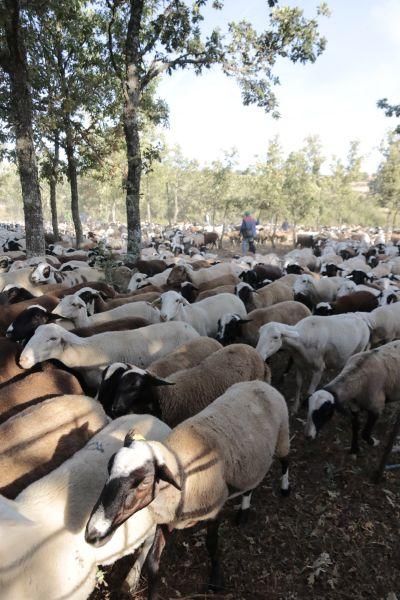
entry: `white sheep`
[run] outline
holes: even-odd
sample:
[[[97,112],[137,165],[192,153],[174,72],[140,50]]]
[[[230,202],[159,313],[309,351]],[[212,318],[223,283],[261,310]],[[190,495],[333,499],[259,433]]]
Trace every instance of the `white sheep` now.
[[[160,323],[160,312],[148,302],[136,302],[128,303],[110,310],[89,316],[86,303],[76,294],[64,297],[53,311],[54,314],[72,321],[75,327],[83,327],[95,325],[108,322],[114,320],[132,317],[141,317],[147,320],[151,323]]]
[[[160,273],[153,276],[149,276],[143,273],[137,272],[133,274],[128,284],[128,291],[134,291],[141,288],[149,285],[153,285],[159,287],[164,286],[167,282],[168,277],[173,268],[169,268]]]
[[[362,315],[371,330],[371,345],[375,346],[389,342],[400,338],[400,302],[395,303],[379,307],[368,313]]]
[[[86,446],[48,475],[27,487],[13,502],[0,497],[0,534],[2,541],[0,549],[0,584],[2,600],[52,600],[64,598],[70,600],[86,600],[95,587],[97,566],[112,564],[121,557],[132,553],[143,544],[143,548],[123,586],[131,591],[135,588],[141,569],[154,538],[155,525],[149,510],[145,508],[118,529],[111,540],[105,545],[97,548],[86,543],[84,537],[85,526],[94,503],[99,495],[107,477],[107,465],[112,455],[121,448],[125,435],[128,443],[132,438],[126,435],[133,427],[137,434],[153,439],[162,440],[169,434],[169,428],[154,417],[148,416],[129,415],[116,420],[91,439]]]
[[[218,321],[224,314],[233,312],[242,317],[246,316],[247,312],[243,302],[237,297],[232,294],[224,293],[204,299],[192,305],[177,292],[171,290],[160,295],[160,311],[161,319],[167,321],[183,321],[188,323],[202,335],[212,337],[217,336],[218,326]]]
[[[205,409],[176,427],[163,443],[150,441],[134,441],[129,447],[121,449],[115,456],[108,480],[92,512],[86,531],[86,540],[90,543],[98,543],[107,538],[122,523],[146,506],[158,525],[148,562],[149,580],[148,598],[157,598],[158,569],[168,530],[190,527],[200,521],[209,520],[206,545],[212,562],[210,586],[216,590],[222,585],[218,549],[218,515],[227,499],[242,495],[242,512],[248,514],[251,493],[261,482],[270,468],[275,453],[282,465],[281,491],[287,494],[289,487],[288,474],[289,428],[287,408],[283,396],[269,384],[259,381],[236,383]]]
[[[70,287],[80,283],[89,282],[100,281],[105,279],[104,272],[98,270],[90,267],[84,268],[79,268],[72,271],[63,272],[56,269],[47,263],[41,263],[32,271],[31,278],[32,282],[36,284],[60,284],[65,287]]]
[[[311,373],[311,379],[308,389],[308,394],[312,394],[316,390],[325,369],[338,369],[342,368],[350,356],[366,349],[369,343],[370,333],[369,327],[363,318],[354,313],[326,317],[318,316],[306,317],[294,326],[272,322],[261,327],[259,339],[256,349],[265,360],[282,348],[287,349],[293,358],[296,369],[296,387],[293,412],[297,412],[299,407],[301,390],[305,372]]]
[[[22,351],[19,362],[23,368],[28,369],[40,362],[53,358],[57,359],[67,366],[81,371],[86,380],[96,385],[100,384],[101,374],[99,370],[114,362],[129,362],[146,369],[154,361],[164,356],[179,346],[200,336],[189,324],[180,322],[156,323],[133,331],[121,331],[102,333],[86,338],[81,338],[55,324],[42,325],[38,327],[33,336]]]
[[[331,277],[323,278],[318,280],[307,274],[298,277],[293,286],[293,290],[296,298],[296,295],[302,295],[308,298],[314,306],[321,302],[330,302],[336,299],[338,289],[344,282],[343,278],[339,277]]]
[[[352,431],[351,454],[357,454],[359,450],[358,440],[359,424],[359,410],[367,411],[367,420],[362,433],[362,439],[372,446],[377,445],[378,441],[371,436],[374,425],[384,409],[386,402],[400,401],[400,341],[394,341],[373,350],[359,353],[349,358],[342,371],[321,390],[316,391],[309,399],[308,416],[305,431],[307,437],[314,439],[320,429],[332,416],[335,410],[344,413],[346,408],[350,408],[352,417]]]

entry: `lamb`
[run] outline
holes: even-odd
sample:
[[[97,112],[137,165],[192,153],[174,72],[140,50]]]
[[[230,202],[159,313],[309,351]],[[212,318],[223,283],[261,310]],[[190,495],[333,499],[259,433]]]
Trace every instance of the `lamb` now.
[[[304,371],[311,373],[311,381],[308,388],[308,394],[312,394],[316,390],[325,369],[338,369],[342,368],[350,356],[366,349],[369,343],[370,333],[368,325],[363,318],[353,314],[345,314],[325,317],[317,316],[307,317],[294,326],[271,322],[261,327],[259,340],[256,349],[264,360],[276,353],[280,348],[287,349],[293,358],[296,369],[296,389],[293,410],[294,414],[299,409],[300,397]]]
[[[293,300],[293,292],[287,285],[283,284],[278,280],[255,291],[249,284],[243,283],[238,284],[235,289],[235,292],[244,303],[246,307],[247,311],[249,311],[270,306],[280,302]]]
[[[102,333],[86,338],[81,338],[55,324],[40,325],[22,351],[19,361],[23,368],[28,369],[40,362],[53,358],[60,360],[64,365],[81,371],[86,380],[97,385],[100,383],[100,373],[97,371],[114,362],[127,362],[137,365],[142,368],[147,368],[151,363],[172,351],[181,345],[200,336],[188,323],[174,322],[169,322],[150,325],[133,331],[122,331]]]
[[[97,281],[104,280],[104,272],[90,267],[84,268],[79,268],[72,271],[63,272],[56,269],[46,263],[41,263],[32,271],[31,278],[32,282],[38,284],[42,283],[49,284],[60,284],[64,287],[70,287],[79,283],[93,281]]]
[[[85,446],[51,473],[29,486],[13,502],[0,497],[0,533],[2,541],[0,552],[0,583],[2,600],[38,600],[51,599],[86,600],[95,588],[97,566],[112,564],[121,557],[132,553],[144,543],[143,547],[124,584],[124,591],[132,592],[139,578],[141,569],[154,538],[155,525],[148,509],[144,509],[123,525],[106,545],[96,548],[86,543],[84,538],[85,526],[94,503],[99,495],[107,477],[107,465],[112,455],[121,448],[125,436],[128,444],[131,440],[128,431],[134,428],[136,433],[155,440],[163,440],[170,431],[167,426],[151,416],[129,415],[110,423],[90,440]]]
[[[235,266],[229,263],[220,263],[205,269],[201,269],[197,271],[192,270],[186,265],[175,265],[169,275],[166,283],[170,288],[175,289],[181,285],[184,281],[189,281],[198,287],[202,284],[206,283],[226,275],[235,275]]]
[[[180,346],[175,350],[167,355],[151,363],[148,370],[151,375],[162,378],[167,377],[178,371],[196,366],[204,359],[223,347],[216,340],[206,337],[200,337]],[[112,401],[117,387],[122,375],[131,369],[132,365],[125,363],[116,362],[111,364],[103,370],[101,381],[96,397],[110,417],[114,416],[111,412]]]
[[[0,419],[0,424],[25,409],[51,397],[63,395],[76,395],[83,394],[82,389],[77,379],[71,374],[60,369],[53,368],[43,372],[27,373],[23,378],[6,384],[1,386]]]
[[[218,329],[217,340],[224,345],[236,342],[244,342],[254,347],[257,345],[259,337],[259,331],[262,326],[272,321],[282,323],[289,325],[295,325],[301,320],[306,317],[311,316],[311,312],[304,304],[294,301],[285,301],[265,308],[257,309],[252,311],[243,319],[235,314],[227,314],[219,320]]]
[[[218,350],[195,366],[191,368],[178,371],[169,376],[167,380],[152,374],[151,369],[145,371],[134,366],[122,374],[113,391],[107,399],[109,410],[105,407],[106,412],[115,416],[120,416],[128,412],[153,414],[172,427],[197,413],[223,393],[232,385],[240,381],[263,380],[270,382],[270,372],[268,368],[254,349],[244,344],[236,344]]]
[[[212,337],[216,336],[218,328],[218,321],[222,316],[228,312],[234,312],[243,317],[247,314],[245,307],[240,299],[231,294],[223,294],[202,300],[191,305],[178,293],[171,290],[160,295],[160,315],[162,320],[167,321],[175,320],[187,322],[201,335]]]
[[[107,418],[100,404],[91,398],[80,395],[66,395],[59,397],[51,398],[28,408],[10,418],[0,426],[0,493],[9,498],[14,498],[29,484],[45,475],[58,466],[80,448],[98,431],[107,424]]]
[[[343,369],[336,377],[321,390],[316,391],[309,399],[308,416],[305,431],[307,437],[314,439],[321,428],[333,415],[335,410],[342,413],[346,413],[345,409],[350,408],[352,417],[352,431],[351,454],[358,454],[359,410],[367,411],[367,420],[362,433],[362,439],[372,446],[377,445],[378,441],[371,436],[374,425],[384,410],[385,402],[400,401],[400,341],[394,341],[373,350],[362,352],[350,357]]]
[[[108,322],[112,320],[131,317],[141,317],[153,323],[160,323],[160,312],[150,304],[146,302],[140,302],[128,303],[108,311],[95,314],[89,317],[87,314],[87,308],[85,302],[77,295],[65,296],[53,311],[53,315],[71,320],[75,327],[84,327],[98,324]]]
[[[158,572],[161,554],[169,531],[188,527],[199,521],[209,520],[206,545],[210,554],[212,565],[210,587],[217,590],[221,585],[221,572],[218,549],[218,515],[228,498],[243,495],[242,506],[243,516],[248,514],[251,493],[261,482],[270,468],[275,453],[282,465],[281,491],[287,494],[289,489],[288,476],[289,430],[287,407],[281,394],[265,382],[254,381],[235,384],[209,406],[174,429],[164,443],[149,441],[135,441],[114,456],[109,477],[88,521],[85,538],[88,543],[98,544],[109,537],[129,517],[146,507],[158,525],[154,543],[148,556],[149,580],[148,599],[157,599]]]

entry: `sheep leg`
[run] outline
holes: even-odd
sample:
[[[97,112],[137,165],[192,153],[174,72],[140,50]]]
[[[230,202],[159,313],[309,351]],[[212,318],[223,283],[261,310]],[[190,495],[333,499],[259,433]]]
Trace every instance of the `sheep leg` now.
[[[128,574],[122,586],[122,591],[124,591],[128,594],[131,594],[137,587],[142,569],[152,545],[154,540],[154,536],[150,535],[145,541],[142,546],[139,550],[139,554],[134,564]]]
[[[358,441],[359,429],[360,428],[359,423],[359,415],[358,411],[351,411],[352,427],[352,437],[350,453],[353,455],[357,455],[359,451],[359,445]]]
[[[242,496],[241,506],[239,510],[236,515],[235,524],[242,526],[248,523],[249,511],[251,502],[251,498],[253,490],[250,490],[245,493]]]
[[[323,373],[324,367],[323,365],[317,368],[319,369],[313,373],[310,384],[308,390],[308,395],[312,395],[315,391],[320,381]]]
[[[218,533],[220,522],[218,517],[214,520],[210,521],[207,525],[206,547],[211,561],[211,573],[208,587],[210,591],[222,591],[224,586],[223,576],[222,576],[219,553],[218,538]]]
[[[298,368],[297,367],[296,374],[296,389],[293,407],[292,412],[292,414],[296,414],[298,411],[300,403],[300,398],[302,387],[303,382],[303,378],[302,371]]]
[[[377,420],[379,415],[371,411],[368,411],[367,420],[364,428],[362,432],[362,439],[366,441],[369,445],[373,446],[377,446],[379,443],[379,441],[373,437],[371,435],[373,428]]]
[[[289,460],[287,456],[286,457],[282,457],[279,459],[281,464],[281,470],[282,474],[281,479],[281,495],[283,496],[287,496],[290,494],[289,473]]]
[[[150,549],[147,557],[148,579],[148,600],[158,600],[159,595],[158,591],[160,580],[159,575],[159,571],[161,556],[166,544],[167,539],[170,533],[168,527],[164,525],[157,525],[156,531],[151,549]]]

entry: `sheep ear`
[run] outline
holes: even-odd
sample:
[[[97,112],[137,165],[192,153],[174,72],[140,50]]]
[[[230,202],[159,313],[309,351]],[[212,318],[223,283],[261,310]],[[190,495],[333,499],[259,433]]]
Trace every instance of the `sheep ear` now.
[[[152,307],[156,307],[156,306],[161,304],[161,298],[158,298],[153,301],[149,303]]]
[[[136,432],[134,428],[130,429],[132,430],[129,430],[125,437],[124,442],[124,447],[130,447],[133,442],[138,441],[144,441],[145,439],[141,434],[137,433]]]
[[[165,463],[161,465],[157,464],[156,472],[156,476],[157,480],[162,480],[170,484],[180,491],[182,490],[182,488],[178,483],[170,470],[166,464]]]
[[[54,274],[55,279],[57,283],[61,283],[62,281],[62,277],[60,273],[56,272]]]
[[[299,333],[288,328],[287,330],[286,328],[281,331],[281,333],[282,335],[289,338],[297,338],[299,337]]]
[[[190,304],[186,299],[182,297],[183,298],[179,301],[184,305],[189,306]]]

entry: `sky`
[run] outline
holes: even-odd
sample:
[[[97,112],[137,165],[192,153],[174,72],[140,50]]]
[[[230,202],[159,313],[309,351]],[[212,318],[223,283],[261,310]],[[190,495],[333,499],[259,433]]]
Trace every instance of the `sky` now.
[[[177,72],[161,81],[158,94],[167,101],[170,110],[169,127],[164,133],[169,145],[180,145],[185,156],[205,164],[224,157],[224,152],[236,147],[239,154],[239,167],[244,168],[265,157],[268,141],[278,134],[285,154],[300,148],[308,135],[318,135],[322,143],[327,169],[333,155],[345,160],[351,140],[358,139],[364,157],[363,168],[370,173],[374,172],[382,157],[379,151],[380,142],[396,124],[395,119],[389,119],[376,106],[377,100],[386,96],[393,103],[400,103],[400,0],[327,0],[332,16],[320,19],[320,31],[327,39],[327,48],[314,64],[302,65],[281,61],[276,71],[282,84],[276,88],[281,116],[278,122],[259,108],[243,106],[239,88],[233,79],[228,79],[217,68],[198,76],[189,71]],[[246,18],[261,29],[266,17],[267,0],[225,0],[225,8],[223,12],[207,11],[207,25],[224,27],[228,21]],[[314,16],[318,0],[281,0],[280,5],[288,4],[302,6],[306,16]]]

